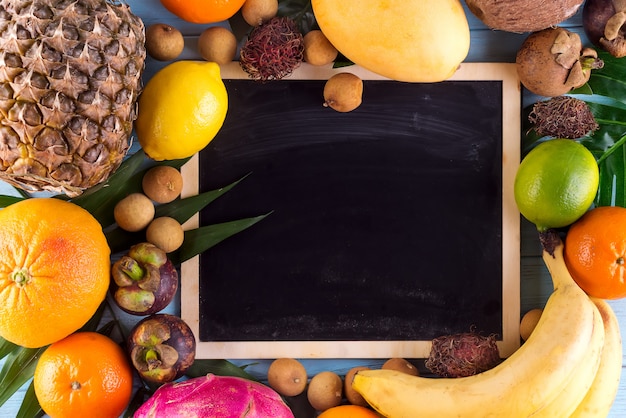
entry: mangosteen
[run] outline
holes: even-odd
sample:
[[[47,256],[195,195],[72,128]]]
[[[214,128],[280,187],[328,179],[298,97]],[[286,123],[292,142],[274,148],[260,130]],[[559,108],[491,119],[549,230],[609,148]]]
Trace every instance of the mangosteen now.
[[[546,29],[530,34],[524,41],[516,55],[516,68],[521,83],[531,92],[540,96],[553,97],[562,95],[585,84],[589,79],[593,69],[602,68],[604,63],[598,56],[597,51],[592,48],[583,48],[581,39],[579,35],[564,28],[557,27]]]
[[[585,33],[591,42],[596,46],[605,50],[615,57],[620,58],[626,56],[626,1],[620,0],[587,0],[583,6],[582,20]]]
[[[178,287],[178,275],[177,271],[165,252],[151,243],[140,243],[131,247],[128,252],[112,265],[112,280],[110,289],[117,304],[123,311],[133,315],[149,315],[161,311],[171,302],[175,295]]]
[[[143,379],[149,382],[158,383],[170,382],[183,376],[195,361],[196,341],[193,332],[184,320],[177,316],[168,314],[154,314],[141,320],[133,327],[128,338],[127,350],[133,365]]]

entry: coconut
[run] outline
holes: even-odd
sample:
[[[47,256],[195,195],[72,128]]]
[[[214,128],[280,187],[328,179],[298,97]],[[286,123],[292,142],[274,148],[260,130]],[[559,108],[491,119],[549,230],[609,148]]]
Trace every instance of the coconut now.
[[[466,4],[471,12],[487,26],[494,29],[517,33],[532,32],[555,26],[573,16],[578,11],[584,0],[552,0],[548,1],[540,0],[466,0]]]
[[[498,349],[494,335],[484,336],[474,332],[470,332],[442,336],[435,338],[432,342],[431,350],[425,365],[431,372],[441,377],[449,377],[453,378],[471,376],[493,368],[501,362]]]

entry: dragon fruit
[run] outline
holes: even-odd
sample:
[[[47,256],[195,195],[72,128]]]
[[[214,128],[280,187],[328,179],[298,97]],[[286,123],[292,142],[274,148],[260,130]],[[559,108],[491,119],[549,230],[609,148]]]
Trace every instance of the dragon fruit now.
[[[167,383],[158,388],[155,392],[134,414],[134,418],[206,417],[217,418],[294,418],[292,411],[284,402],[278,393],[269,387],[260,383],[237,377],[209,375],[197,377],[183,381]]]

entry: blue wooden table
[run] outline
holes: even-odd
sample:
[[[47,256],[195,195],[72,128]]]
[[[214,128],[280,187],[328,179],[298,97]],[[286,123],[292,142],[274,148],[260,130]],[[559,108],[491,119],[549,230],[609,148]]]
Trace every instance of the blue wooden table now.
[[[542,307],[551,291],[551,280],[541,258],[541,249],[534,226],[522,219],[521,278],[521,313],[536,307]],[[471,31],[471,47],[466,62],[514,62],[517,50],[527,35],[510,33],[488,29],[466,9]],[[199,34],[210,25],[190,24],[178,19],[167,11],[158,0],[127,0],[134,12],[142,18],[146,26],[157,22],[167,23],[178,28],[185,35],[186,45],[180,59],[200,59],[196,49],[196,40]],[[305,360],[304,363],[310,375],[326,370],[331,370],[343,375],[354,365],[364,365],[372,367],[380,367],[382,360],[328,360]],[[622,372],[623,377],[618,395],[610,415],[615,418],[626,416],[626,375]],[[13,417],[19,407],[25,387],[0,408],[0,417]],[[626,336],[626,299],[610,302],[620,320],[622,333]],[[582,35],[584,42],[588,43],[581,26],[581,15],[580,10],[578,14],[560,25]],[[269,360],[260,360],[246,370],[261,377],[265,374],[269,364]],[[164,65],[148,58],[145,75],[147,78]],[[524,91],[522,100],[525,105],[532,103],[537,98]],[[135,319],[121,314],[120,318],[126,327],[130,327]],[[0,194],[12,193],[10,188],[0,181]],[[178,314],[180,307],[174,302],[166,311]]]

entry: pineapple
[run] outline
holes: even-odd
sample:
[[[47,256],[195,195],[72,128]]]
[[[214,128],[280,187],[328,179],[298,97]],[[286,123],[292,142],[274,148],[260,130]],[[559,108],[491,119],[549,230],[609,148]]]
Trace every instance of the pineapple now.
[[[0,179],[29,192],[47,191],[76,197],[86,189],[104,181],[119,166],[129,149],[133,123],[136,117],[136,100],[141,90],[141,79],[146,55],[144,25],[140,18],[132,14],[128,5],[116,0],[0,0]]]

